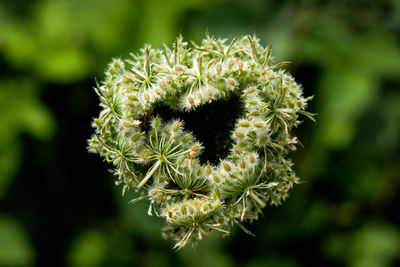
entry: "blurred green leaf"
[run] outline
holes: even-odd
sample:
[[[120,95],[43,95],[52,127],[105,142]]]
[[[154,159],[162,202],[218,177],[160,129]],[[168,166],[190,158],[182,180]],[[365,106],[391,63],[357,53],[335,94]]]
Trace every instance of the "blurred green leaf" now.
[[[400,233],[398,229],[390,225],[379,223],[368,223],[356,232],[353,234],[340,234],[333,236],[327,240],[325,248],[327,255],[346,262],[348,266],[357,267],[377,267],[392,266],[392,262],[399,259],[400,251]]]
[[[44,140],[52,136],[54,132],[55,124],[52,117],[43,105],[38,102],[33,86],[29,80],[22,80],[18,81],[11,80],[5,81],[0,81],[0,147],[0,197],[4,196],[8,185],[18,169],[19,163],[21,157],[22,145],[20,138],[23,133],[28,133],[36,138]]]
[[[399,259],[400,251],[400,234],[398,228],[383,224],[369,224],[362,228],[355,236],[353,240],[353,245],[350,257],[350,265],[354,267],[378,267],[391,266],[392,260]]]
[[[271,267],[294,267],[299,266],[297,263],[290,258],[284,257],[275,257],[267,256],[263,259],[255,260],[251,260],[248,264],[244,266],[249,267],[262,267],[266,266]]]
[[[135,257],[136,253],[131,249],[129,244],[130,242],[125,235],[121,235],[123,229],[119,229],[115,224],[109,224],[99,223],[96,228],[83,231],[74,237],[72,242],[68,250],[66,262],[67,262],[69,266],[78,267],[110,266],[127,266]]]
[[[369,105],[375,100],[377,93],[377,89],[375,80],[371,80],[369,75],[359,73],[354,69],[344,67],[339,71],[331,71],[322,76],[321,84],[320,109],[318,118],[319,124],[317,128],[318,134],[318,140],[316,140],[319,144],[323,143],[331,147],[338,148],[343,148],[348,146],[354,136],[355,126],[354,122]]]
[[[70,266],[83,267],[89,267],[100,266],[105,260],[107,256],[107,242],[105,236],[100,232],[93,230],[91,231],[85,232],[76,238],[72,245],[69,255],[69,260]]]
[[[0,218],[0,266],[32,266],[34,262],[35,257],[35,253],[33,249],[30,241],[24,230],[20,224],[11,218],[3,215],[1,215]]]

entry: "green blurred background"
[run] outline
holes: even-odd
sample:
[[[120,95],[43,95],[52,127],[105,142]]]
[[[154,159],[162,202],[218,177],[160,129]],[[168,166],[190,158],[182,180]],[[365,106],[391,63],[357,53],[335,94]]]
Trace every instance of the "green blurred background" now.
[[[183,0],[177,1],[155,0],[38,0],[2,0],[0,4],[0,266],[249,266],[358,266],[363,267],[400,266],[400,214],[399,210],[400,176],[400,0],[281,1],[243,0]],[[164,220],[146,215],[148,204],[143,201],[133,206],[128,204],[129,197],[121,198],[121,188],[116,187],[107,166],[98,155],[87,154],[85,141],[93,133],[89,122],[99,113],[98,100],[93,90],[96,76],[101,81],[107,63],[114,57],[127,57],[147,43],[160,48],[162,43],[171,44],[181,31],[186,40],[201,41],[207,26],[211,34],[227,38],[255,32],[265,46],[272,42],[275,59],[294,62],[288,67],[296,80],[304,86],[305,95],[316,95],[307,110],[318,113],[316,124],[306,120],[295,132],[305,146],[290,155],[295,161],[295,169],[304,182],[293,189],[290,198],[279,208],[265,208],[265,218],[246,226],[258,236],[254,238],[235,228],[227,239],[216,234],[204,239],[196,250],[188,247],[178,252],[172,251],[173,241],[161,239],[160,230]]]

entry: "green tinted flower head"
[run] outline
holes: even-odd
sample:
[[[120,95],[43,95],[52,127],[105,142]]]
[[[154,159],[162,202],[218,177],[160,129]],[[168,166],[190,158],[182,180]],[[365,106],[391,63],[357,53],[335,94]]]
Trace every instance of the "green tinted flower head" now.
[[[133,54],[130,60],[115,59],[108,66],[104,81],[99,84],[95,90],[100,99],[101,113],[93,122],[95,132],[89,142],[89,151],[98,153],[114,166],[114,172],[118,177],[117,184],[123,185],[123,194],[130,189],[141,195],[132,202],[147,198],[150,204],[148,213],[165,219],[167,226],[162,230],[165,237],[171,237],[176,240],[175,248],[180,248],[191,242],[195,243],[204,236],[216,231],[228,234],[232,225],[237,225],[248,234],[253,234],[242,225],[258,218],[265,206],[281,204],[288,196],[288,192],[299,180],[292,168],[292,163],[286,154],[295,148],[297,141],[291,130],[300,124],[299,116],[304,115],[312,119],[314,115],[305,111],[309,98],[304,98],[301,87],[292,76],[282,69],[286,62],[275,63],[271,55],[271,47],[262,47],[257,38],[248,36],[237,37],[230,41],[208,36],[199,44],[184,42],[181,35],[173,45],[160,50],[147,45],[137,54]],[[209,103],[227,98],[233,94],[240,96],[244,109],[243,116],[238,118],[231,134],[232,146],[229,154],[216,165],[200,163],[199,156],[204,148],[191,133],[185,130],[183,120],[164,121],[161,114],[154,114],[155,104],[162,103],[174,110],[190,112]]]

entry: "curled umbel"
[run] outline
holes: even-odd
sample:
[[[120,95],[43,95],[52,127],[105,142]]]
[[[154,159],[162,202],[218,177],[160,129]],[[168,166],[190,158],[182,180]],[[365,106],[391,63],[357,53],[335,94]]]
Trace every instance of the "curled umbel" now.
[[[281,68],[289,62],[274,62],[271,53],[271,46],[263,47],[255,36],[237,37],[230,41],[207,36],[200,44],[184,42],[181,35],[172,46],[154,50],[148,44],[129,60],[114,59],[108,66],[104,80],[94,88],[100,99],[101,113],[92,121],[95,132],[89,141],[89,151],[98,153],[113,165],[118,184],[122,184],[122,191],[133,190],[139,196],[130,202],[146,199],[150,202],[148,213],[164,218],[167,224],[162,230],[163,236],[175,238],[178,250],[189,242],[195,242],[214,231],[228,234],[232,226],[237,225],[247,233],[253,235],[243,224],[258,218],[266,205],[279,205],[288,196],[288,192],[299,180],[292,168],[293,164],[286,154],[297,147],[297,138],[291,133],[292,128],[300,124],[299,115],[304,115],[312,119],[314,115],[305,111],[308,98],[303,97],[301,86],[295,82],[294,78]],[[229,154],[217,164],[200,163],[199,156],[204,148],[189,131],[185,131],[183,120],[166,121],[162,119],[163,114],[155,114],[154,106],[161,103],[175,110],[190,112],[203,105],[227,98],[233,94],[240,96],[244,111],[242,117],[237,118],[234,129],[231,133],[232,143]]]

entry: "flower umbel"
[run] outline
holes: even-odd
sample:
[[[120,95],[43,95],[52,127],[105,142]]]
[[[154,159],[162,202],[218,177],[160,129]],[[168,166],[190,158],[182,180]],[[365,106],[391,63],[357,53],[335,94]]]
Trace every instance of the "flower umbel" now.
[[[299,115],[304,115],[313,120],[313,115],[305,110],[309,98],[304,98],[301,86],[295,82],[294,78],[281,68],[288,62],[275,63],[271,55],[271,46],[263,47],[255,36],[236,37],[229,42],[225,39],[217,39],[208,35],[199,45],[193,43],[190,47],[180,35],[170,49],[167,45],[163,50],[154,49],[147,45],[129,60],[114,59],[109,65],[104,79],[95,89],[100,99],[101,113],[92,121],[95,132],[89,141],[88,151],[98,153],[114,166],[114,172],[118,177],[117,184],[123,184],[123,193],[132,188],[138,195],[131,203],[147,198],[150,202],[149,215],[155,214],[167,221],[162,235],[176,239],[175,248],[180,249],[190,242],[195,243],[214,231],[221,232],[227,235],[232,225],[237,225],[245,232],[254,235],[242,225],[258,218],[265,206],[281,204],[287,197],[289,191],[299,180],[292,168],[292,163],[286,155],[296,148],[297,138],[292,133],[292,129],[300,124]],[[209,163],[201,164],[198,158],[204,148],[190,132],[185,131],[181,120],[163,121],[160,114],[154,114],[155,103],[162,103],[174,109],[190,112],[202,105],[228,97],[233,94],[240,96],[244,107],[244,115],[237,120],[231,135],[233,141],[230,153],[215,166]]]

